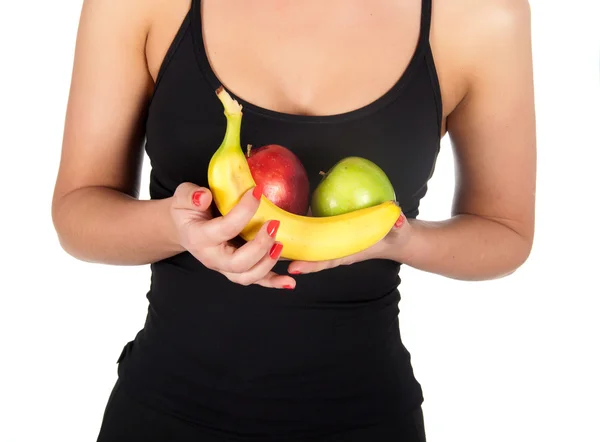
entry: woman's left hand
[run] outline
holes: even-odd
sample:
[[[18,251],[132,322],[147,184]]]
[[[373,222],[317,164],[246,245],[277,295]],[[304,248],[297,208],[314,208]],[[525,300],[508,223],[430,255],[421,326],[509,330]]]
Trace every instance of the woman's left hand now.
[[[380,241],[369,248],[355,254],[333,260],[313,262],[309,261],[292,261],[288,267],[288,271],[291,275],[313,273],[343,265],[348,265],[371,259],[388,259],[401,261],[398,259],[402,254],[401,250],[406,246],[411,235],[412,229],[410,223],[407,222],[405,216],[401,215],[397,222],[388,234]]]

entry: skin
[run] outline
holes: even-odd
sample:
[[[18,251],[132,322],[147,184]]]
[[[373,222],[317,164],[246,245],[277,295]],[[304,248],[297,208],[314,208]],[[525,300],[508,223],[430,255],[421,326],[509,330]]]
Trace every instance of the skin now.
[[[208,266],[237,283],[279,288],[296,286],[293,277],[270,272],[277,259],[268,255],[276,240],[268,235],[266,224],[254,243],[238,250],[228,243],[252,216],[258,204],[249,192],[227,217],[211,219],[207,209],[211,201],[210,190],[182,182],[172,198],[156,201],[138,200],[145,110],[162,60],[190,4],[186,0],[85,0],[79,29],[61,160],[52,208],[53,220],[64,250],[85,261],[122,265],[147,264],[187,250]],[[386,238],[368,250],[340,260],[314,263],[297,261],[289,263],[289,273],[308,273],[373,258],[392,259],[422,270],[461,280],[481,280],[503,277],[517,270],[528,258],[534,237],[536,146],[529,4],[524,0],[435,0],[430,39],[440,82],[443,105],[442,136],[449,135],[456,158],[457,183],[451,218],[441,222],[401,219]],[[418,34],[420,0],[381,0],[367,3],[361,0],[306,1],[276,0],[204,0],[204,29],[209,58],[215,72],[227,89],[255,104],[281,112],[320,115],[344,112],[366,105],[388,90],[409,62]],[[192,194],[202,190],[199,206],[193,203]]]

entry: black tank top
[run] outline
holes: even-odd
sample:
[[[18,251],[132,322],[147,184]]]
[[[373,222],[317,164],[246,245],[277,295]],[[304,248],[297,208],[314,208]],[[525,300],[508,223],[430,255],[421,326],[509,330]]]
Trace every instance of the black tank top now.
[[[323,434],[341,427],[368,425],[384,420],[397,419],[420,405],[423,399],[420,385],[413,375],[410,357],[401,340],[398,317],[400,264],[387,260],[373,260],[297,277],[297,287],[293,292],[232,284],[221,274],[207,269],[187,252],[151,265],[151,286],[147,295],[149,307],[145,326],[125,347],[118,362],[121,385],[131,395],[151,405],[216,431],[268,440],[264,429],[286,441],[285,434],[305,435]],[[384,169],[394,187],[401,207],[409,218],[417,217],[420,199],[425,195],[440,146],[441,97],[429,40],[431,0],[423,0],[420,35],[413,57],[395,85],[381,97],[359,109],[332,116],[291,115],[262,108],[231,94],[243,104],[242,145],[281,144],[293,150],[304,164],[314,190],[320,178],[319,171],[326,170],[342,158],[355,155],[370,159]],[[146,150],[151,163],[150,192],[152,199],[169,198],[180,183],[188,181],[207,187],[207,169],[210,158],[223,139],[226,123],[222,107],[214,92],[220,84],[207,59],[203,39],[200,0],[194,1],[162,64],[147,115]],[[285,274],[288,262],[279,262],[274,270]]]

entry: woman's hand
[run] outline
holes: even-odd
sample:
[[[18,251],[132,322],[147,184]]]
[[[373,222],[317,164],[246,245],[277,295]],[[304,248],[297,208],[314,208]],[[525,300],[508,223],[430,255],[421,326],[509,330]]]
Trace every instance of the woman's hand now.
[[[406,249],[411,233],[411,227],[402,214],[386,237],[371,247],[360,252],[343,258],[333,260],[313,262],[303,261],[293,261],[288,267],[289,274],[303,274],[312,273],[336,267],[342,265],[348,265],[371,259],[388,259],[402,261],[398,258],[403,255],[400,250]]]
[[[283,245],[275,241],[279,224],[279,220],[272,220],[264,224],[254,239],[237,248],[228,242],[236,238],[251,219],[259,207],[260,195],[258,188],[248,191],[227,215],[213,218],[210,210],[212,195],[209,189],[197,186],[191,183],[182,183],[176,190],[172,201],[171,214],[181,245],[208,268],[221,273],[233,282],[246,286],[256,284],[264,287],[293,289],[296,281],[290,276],[278,275],[271,271],[281,255]]]

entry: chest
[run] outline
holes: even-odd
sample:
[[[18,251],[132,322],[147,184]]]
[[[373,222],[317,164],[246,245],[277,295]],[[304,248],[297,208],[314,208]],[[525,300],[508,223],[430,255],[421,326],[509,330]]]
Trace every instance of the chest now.
[[[334,0],[326,2],[319,0],[255,0],[251,2],[236,0],[203,0],[199,6],[204,48],[212,69],[221,82],[233,93],[256,105],[280,112],[305,115],[327,115],[346,112],[365,106],[387,92],[403,74],[415,50],[420,28],[421,0]],[[169,40],[168,34],[162,35],[160,26],[149,39],[150,60],[150,70],[158,72],[161,42]],[[177,19],[175,14],[172,25],[164,24],[165,33],[175,25]]]
[[[383,168],[395,187],[398,200],[406,210],[416,209],[432,171],[439,145],[439,134],[434,92],[425,62],[411,63],[419,35],[420,1],[377,1],[372,12],[361,3],[350,0],[319,8],[317,2],[289,3],[261,0],[254,2],[218,1],[204,0],[196,17],[192,9],[190,30],[186,33],[168,64],[151,105],[147,125],[147,151],[152,162],[154,194],[167,196],[180,182],[189,181],[206,186],[206,172],[210,158],[222,140],[225,128],[222,108],[213,91],[219,83],[246,102],[241,138],[242,145],[280,144],[289,148],[299,157],[306,169],[313,189],[321,179],[320,172],[327,170],[343,157],[358,156],[368,158]],[[407,78],[405,70],[412,65],[411,81],[398,82]],[[415,15],[409,20],[403,13]]]

